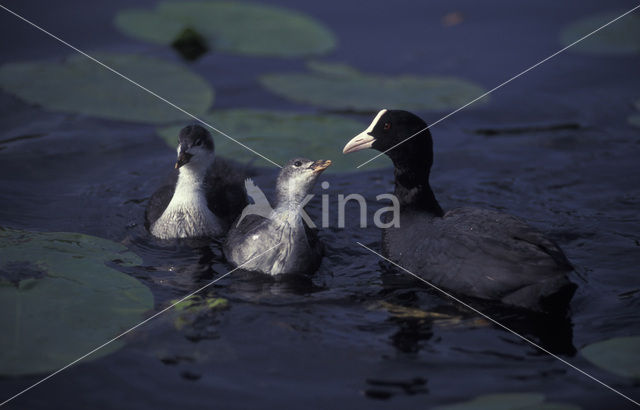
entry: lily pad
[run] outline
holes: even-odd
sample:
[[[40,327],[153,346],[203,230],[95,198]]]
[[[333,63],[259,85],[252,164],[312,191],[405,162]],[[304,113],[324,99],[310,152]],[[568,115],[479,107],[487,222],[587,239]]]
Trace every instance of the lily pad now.
[[[545,395],[536,393],[500,393],[496,394],[481,395],[471,400],[450,405],[440,406],[436,407],[437,410],[532,410],[579,410],[580,407],[569,404],[550,402],[545,402]]]
[[[140,264],[141,259],[121,245],[101,238],[75,233],[43,233],[0,228],[0,351],[0,375],[11,376],[49,372],[60,368],[143,320],[145,312],[153,308],[153,296],[149,289],[134,278],[109,266],[116,264],[130,266]],[[115,341],[85,359],[92,360],[109,354],[124,345],[121,341]]]
[[[605,341],[597,342],[587,346],[581,350],[582,355],[593,364],[605,370],[620,376],[631,378],[636,380],[640,380],[640,336],[631,336],[610,339]]]
[[[265,87],[274,93],[289,99],[335,110],[363,112],[376,112],[383,108],[403,109],[421,111],[439,111],[456,109],[483,94],[486,90],[470,81],[448,76],[422,76],[412,75],[390,76],[363,73],[345,64],[315,63],[307,65],[313,72],[307,73],[264,74],[260,80]],[[489,100],[485,97],[474,104],[482,104]]]
[[[314,19],[304,14],[285,8],[259,4],[218,1],[209,2],[195,1],[167,2],[162,2],[153,10],[131,9],[119,12],[114,23],[123,33],[142,40],[160,44],[171,44],[183,29],[191,27],[204,36],[215,49],[232,53],[259,56],[295,57],[322,54],[334,48],[336,41],[331,31]]]
[[[81,55],[74,55],[61,62],[44,61],[11,63],[0,66],[0,87],[6,91],[15,95],[29,103],[38,104],[49,110],[82,114],[110,119],[149,123],[166,123],[190,118],[183,113],[96,63]],[[153,58],[123,54],[94,53],[95,58],[196,116],[206,112],[213,102],[213,92],[207,82],[181,65]]]
[[[334,163],[327,169],[332,172],[349,170],[353,171],[357,165],[370,158],[372,153],[358,152],[347,156],[342,154],[342,148],[347,141],[365,128],[367,124],[337,115],[300,114],[278,111],[240,109],[220,111],[204,116],[202,119],[223,130],[230,136],[269,158],[281,164],[296,156],[304,156],[314,159],[331,159]],[[272,165],[239,145],[223,136],[214,135],[217,153],[241,161],[248,161],[255,158],[258,165],[271,166]],[[172,149],[177,146],[177,136],[182,125],[159,128],[158,132]],[[371,167],[389,166],[391,162],[385,157],[371,163]]]
[[[634,54],[640,52],[640,16],[634,13],[623,17],[584,40],[571,47],[572,51],[587,53],[608,55],[623,54]],[[622,12],[609,12],[594,15],[581,19],[570,24],[561,32],[561,41],[564,45],[568,45],[619,16]]]

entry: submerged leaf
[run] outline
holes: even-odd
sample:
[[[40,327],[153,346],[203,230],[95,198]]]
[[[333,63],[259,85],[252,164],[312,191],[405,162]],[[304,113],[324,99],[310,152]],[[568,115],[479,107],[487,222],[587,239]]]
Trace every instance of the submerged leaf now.
[[[620,376],[627,377],[640,380],[640,336],[625,337],[613,338],[608,340],[594,343],[585,347],[581,351],[582,355],[593,364],[603,369]]]
[[[148,123],[163,123],[188,119],[188,116],[91,60],[81,55],[73,55],[62,62],[42,61],[4,64],[0,69],[0,88],[19,97],[27,102],[40,105],[49,110],[84,114],[103,118]],[[94,53],[95,58],[194,115],[203,114],[213,103],[213,92],[206,81],[181,65],[152,58],[123,54]]]
[[[197,59],[208,51],[208,46],[205,38],[196,31],[190,27],[187,27],[172,41],[171,46],[175,49],[187,60],[193,61]]]
[[[197,313],[206,309],[222,309],[228,307],[228,300],[224,298],[208,297],[204,298],[199,295],[193,295],[174,305],[174,310],[177,312],[186,312]],[[171,300],[169,304],[175,304],[179,300]]]
[[[365,124],[342,116],[334,115],[300,114],[278,111],[241,109],[235,110],[218,111],[204,116],[203,120],[224,131],[230,136],[269,158],[281,164],[296,156],[303,156],[313,159],[331,159],[334,163],[326,171],[336,171],[355,170],[356,165],[372,157],[372,152],[358,152],[348,155],[342,155],[342,149],[347,141],[365,128]],[[255,158],[259,165],[272,166],[268,162],[256,156],[245,148],[223,136],[214,135],[217,154],[242,161],[248,161]],[[176,148],[177,136],[182,126],[161,127],[158,132],[166,141],[171,148]],[[372,167],[390,166],[390,160],[384,157],[370,163]]]
[[[441,327],[467,326],[478,327],[483,327],[488,325],[487,321],[481,318],[474,317],[470,318],[465,318],[460,315],[452,315],[409,307],[393,304],[385,301],[381,301],[375,305],[375,308],[379,308],[385,310],[392,316],[403,319],[429,319],[435,325]]]
[[[313,73],[298,73],[268,74],[261,77],[261,84],[274,93],[293,100],[331,109],[361,112],[376,112],[383,108],[403,109],[421,111],[429,110],[438,111],[458,108],[485,93],[484,89],[468,81],[448,76],[421,76],[411,75],[389,76],[361,73],[353,68],[343,64],[315,63],[308,64]],[[476,101],[476,104],[487,103],[488,96]]]
[[[394,304],[384,301],[379,302],[379,307],[385,310],[395,317],[403,318],[426,319],[449,319],[453,318],[453,316],[441,313],[422,310],[421,309],[408,307]]]
[[[224,298],[210,297],[203,297],[199,295],[193,295],[174,306],[174,326],[177,330],[181,330],[188,326],[192,326],[201,316],[211,314],[213,311],[226,309],[230,306],[228,300]],[[174,304],[178,300],[172,300],[169,304]],[[189,333],[194,333],[192,328]]]
[[[616,22],[606,27],[584,40],[571,47],[572,51],[587,53],[602,54],[632,54],[640,52],[640,16],[633,14],[629,14],[616,21]],[[622,13],[613,13],[609,12],[594,15],[581,19],[570,24],[567,28],[562,31],[561,37],[561,41],[564,45],[568,45],[578,40],[583,36],[604,25],[619,16]]]
[[[146,311],[153,308],[153,297],[149,289],[134,278],[107,266],[115,260],[122,265],[137,265],[142,261],[122,245],[100,238],[74,233],[43,233],[0,228],[0,321],[2,328],[0,335],[0,375],[12,376],[47,372],[58,369],[141,321]],[[114,351],[123,345],[118,340],[99,350],[86,359],[92,360]]]
[[[206,2],[198,1],[188,1],[176,2],[166,1],[161,3],[153,10],[123,10],[116,16],[115,24],[124,33],[139,39],[161,44],[170,44],[185,27],[192,27],[204,36],[215,49],[240,54],[288,57],[302,56],[325,53],[335,47],[335,37],[329,30],[316,20],[304,14],[284,8],[267,5],[221,1]]]

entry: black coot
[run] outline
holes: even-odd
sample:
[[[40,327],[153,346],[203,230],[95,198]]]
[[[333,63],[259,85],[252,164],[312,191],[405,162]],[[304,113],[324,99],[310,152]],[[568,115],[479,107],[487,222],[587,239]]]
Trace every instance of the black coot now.
[[[500,302],[536,311],[553,311],[565,309],[577,286],[568,280],[567,273],[573,268],[560,248],[542,233],[515,217],[492,210],[465,208],[444,212],[435,198],[429,183],[430,170],[433,162],[432,138],[425,122],[414,114],[398,110],[381,110],[367,129],[348,142],[343,151],[349,153],[370,147],[389,156],[394,163],[395,187],[394,194],[400,202],[400,225],[382,229],[382,252],[389,259],[435,285],[462,295]]]

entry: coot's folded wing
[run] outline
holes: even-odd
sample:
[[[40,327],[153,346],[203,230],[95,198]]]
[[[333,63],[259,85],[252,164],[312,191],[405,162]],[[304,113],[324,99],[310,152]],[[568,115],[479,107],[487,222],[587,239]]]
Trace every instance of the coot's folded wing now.
[[[169,177],[166,184],[154,192],[150,198],[145,211],[145,226],[148,230],[152,224],[162,215],[173,197],[177,180],[177,172],[172,172]]]
[[[244,185],[244,181],[247,175],[247,171],[244,166],[223,158],[217,157],[215,163],[208,172],[205,180],[205,184],[207,191],[207,204],[210,210],[217,216],[224,221],[226,225],[230,225],[241,212],[248,203],[246,191]]]

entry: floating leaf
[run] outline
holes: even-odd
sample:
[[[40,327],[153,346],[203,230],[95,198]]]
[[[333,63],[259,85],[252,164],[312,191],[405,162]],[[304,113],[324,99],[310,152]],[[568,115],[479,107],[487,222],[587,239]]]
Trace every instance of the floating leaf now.
[[[483,327],[488,325],[487,321],[481,318],[474,317],[466,319],[459,315],[452,315],[409,307],[393,304],[386,301],[380,301],[373,308],[379,308],[384,310],[394,317],[405,319],[430,319],[434,325],[442,327],[449,327],[462,325],[466,326]]]
[[[347,156],[342,154],[342,149],[348,140],[365,128],[366,124],[337,115],[298,114],[278,111],[242,109],[238,110],[217,111],[202,118],[223,131],[235,139],[277,162],[282,164],[294,157],[302,156],[314,159],[330,159],[334,162],[328,171],[336,171],[355,170],[356,166],[373,156],[372,152],[359,152]],[[235,142],[214,133],[216,150],[220,155],[243,161],[247,161],[255,157],[261,165],[271,165]],[[172,148],[176,147],[180,126],[159,128],[158,132]],[[385,157],[372,162],[370,167],[390,166],[390,161]]]
[[[417,308],[413,308],[394,304],[385,301],[381,301],[378,305],[381,308],[387,311],[392,315],[396,317],[403,318],[426,319],[450,319],[454,316],[436,312],[425,311]]]
[[[581,350],[582,355],[593,364],[605,370],[620,376],[627,377],[640,380],[640,336],[614,338],[591,344]]]
[[[114,261],[127,266],[140,264],[141,260],[122,245],[100,238],[74,233],[42,233],[0,228],[0,321],[2,330],[0,334],[0,374],[10,376],[48,372],[58,369],[141,321],[146,311],[153,308],[153,297],[149,289],[137,280],[106,265]],[[99,350],[87,359],[92,360],[114,351],[123,345],[119,340]]]
[[[545,402],[545,395],[536,393],[501,393],[495,394],[481,395],[471,400],[450,405],[440,406],[436,407],[437,410],[579,410],[580,407],[568,404],[548,402]]]
[[[205,301],[206,307],[211,310],[216,309],[223,309],[228,308],[229,303],[227,299],[221,298],[207,298]]]
[[[343,64],[315,63],[308,64],[312,73],[302,73],[268,74],[261,77],[261,83],[268,89],[278,95],[297,101],[331,109],[364,112],[376,112],[383,108],[402,109],[421,111],[428,110],[440,111],[458,108],[484,93],[484,89],[468,81],[453,77],[443,76],[417,76],[413,75],[389,76],[361,73],[349,66]],[[475,103],[480,104],[488,102],[488,96]]]
[[[222,309],[228,307],[228,300],[224,298],[208,297],[204,298],[199,295],[193,295],[174,305],[174,310],[177,312],[187,312],[196,313],[208,309]],[[179,301],[177,300],[170,300],[170,305]]]
[[[571,47],[571,50],[584,53],[605,54],[632,54],[640,52],[640,16],[634,14],[630,14],[623,17],[612,24],[606,27],[584,40]],[[613,13],[609,12],[590,16],[571,23],[567,28],[562,31],[561,37],[561,41],[564,45],[568,45],[574,42],[583,36],[604,25],[619,16],[622,13]]]
[[[210,297],[203,297],[199,295],[193,295],[174,306],[175,315],[173,323],[175,328],[178,330],[182,330],[187,326],[193,325],[200,316],[209,314],[213,311],[226,309],[230,306],[228,300],[224,298]],[[194,329],[190,329],[189,335],[193,337]],[[172,304],[177,302],[177,300],[173,300],[169,302]]]
[[[83,114],[110,119],[151,123],[163,123],[188,119],[186,115],[96,63],[81,55],[74,55],[61,62],[40,61],[36,62],[11,63],[0,66],[0,87],[28,102],[40,105],[50,110]],[[211,106],[213,99],[213,91],[205,80],[178,64],[151,58],[134,55],[94,53],[95,58],[196,116],[202,114]]]
[[[325,53],[335,47],[335,37],[329,30],[316,20],[304,14],[284,8],[259,4],[216,1],[210,2],[184,1],[182,2],[162,2],[153,10],[141,10],[137,9],[121,11],[116,17],[115,24],[124,33],[139,39],[161,44],[171,44],[184,28],[191,27],[203,35],[215,49],[233,53],[264,56],[294,57]]]

